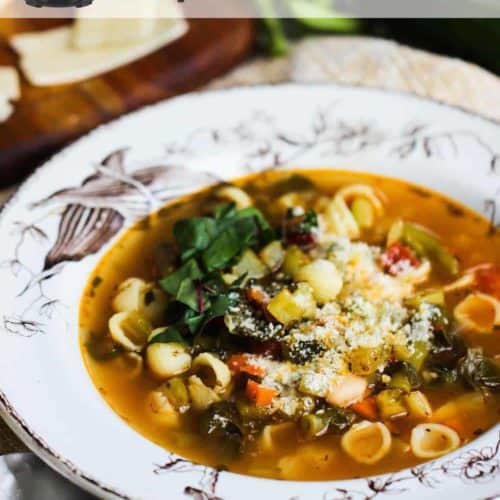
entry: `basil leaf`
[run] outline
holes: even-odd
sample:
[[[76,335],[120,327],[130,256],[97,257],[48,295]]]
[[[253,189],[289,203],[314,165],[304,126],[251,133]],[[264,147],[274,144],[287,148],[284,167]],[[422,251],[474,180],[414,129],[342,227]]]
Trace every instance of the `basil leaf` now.
[[[224,268],[242,249],[242,242],[238,233],[233,226],[228,228],[217,236],[217,237],[203,253],[202,256],[203,263],[207,270],[211,271]]]
[[[198,298],[198,294],[197,289],[192,279],[186,277],[180,284],[179,288],[176,295],[176,299],[180,302],[195,310],[199,310]]]
[[[215,207],[214,211],[214,215],[217,220],[226,219],[224,218],[229,218],[235,215],[236,211],[236,206],[234,202],[230,202],[228,203],[220,204]]]
[[[179,330],[175,326],[170,326],[163,331],[155,335],[147,344],[150,345],[156,343],[180,343],[185,345],[189,345],[189,343],[185,337],[183,337]]]
[[[217,224],[214,219],[206,217],[179,220],[175,225],[173,230],[181,255],[181,259],[184,261],[192,257],[198,252],[207,248],[216,233],[216,229]]]
[[[187,278],[193,279],[200,279],[204,276],[195,259],[189,260],[182,266],[176,271],[164,279],[159,282],[160,286],[166,291],[172,295],[176,296],[183,280]]]
[[[212,304],[209,312],[211,317],[215,317],[222,316],[226,313],[227,309],[232,305],[232,301],[230,299],[227,295],[219,295]]]

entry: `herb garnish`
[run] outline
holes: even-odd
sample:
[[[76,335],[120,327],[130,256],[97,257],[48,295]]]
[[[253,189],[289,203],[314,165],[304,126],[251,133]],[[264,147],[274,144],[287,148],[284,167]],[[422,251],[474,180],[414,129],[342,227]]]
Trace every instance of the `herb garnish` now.
[[[275,233],[261,212],[253,207],[238,210],[232,202],[216,206],[213,217],[195,217],[178,221],[174,227],[174,235],[179,251],[181,266],[159,282],[161,287],[173,297],[180,314],[172,327],[182,336],[198,333],[208,321],[225,314],[229,307],[237,302],[239,295],[238,290],[244,281],[244,276],[229,286],[222,280],[222,271],[231,265],[244,249],[260,247],[275,239]],[[155,341],[166,342],[170,335],[160,334]]]

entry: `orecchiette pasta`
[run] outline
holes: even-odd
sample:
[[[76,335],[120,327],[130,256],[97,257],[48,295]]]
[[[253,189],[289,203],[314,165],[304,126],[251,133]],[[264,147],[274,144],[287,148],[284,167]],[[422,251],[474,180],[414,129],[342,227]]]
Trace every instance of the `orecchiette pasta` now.
[[[336,197],[341,198],[347,204],[351,200],[358,198],[362,198],[368,200],[373,208],[377,216],[383,215],[384,209],[380,196],[373,187],[363,184],[352,184],[339,189],[336,194]]]
[[[259,448],[268,453],[279,451],[280,447],[294,439],[296,439],[297,429],[293,422],[285,422],[285,423],[270,425],[266,425],[263,430],[259,440]]]
[[[195,358],[192,365],[193,371],[200,376],[206,386],[212,389],[217,393],[222,393],[228,388],[231,382],[231,373],[227,365],[214,355],[210,353],[202,353]]]
[[[435,423],[428,423],[426,424],[420,424],[414,427],[411,434],[411,439],[410,443],[413,454],[418,457],[427,459],[436,458],[448,453],[454,450],[460,446],[460,438],[456,431],[444,425]]]
[[[211,388],[206,386],[200,378],[195,375],[191,375],[188,380],[188,388],[189,394],[191,398],[193,408],[198,411],[201,411],[206,409],[212,404],[220,400],[220,398],[215,391]]]
[[[473,273],[467,273],[462,276],[456,280],[449,284],[444,286],[443,289],[445,293],[457,292],[469,289],[475,285],[475,277]]]
[[[325,221],[329,230],[340,236],[345,236],[354,239],[359,238],[360,234],[360,229],[352,213],[343,198],[336,196],[328,205],[324,214]]]
[[[155,417],[157,419],[163,424],[169,427],[174,427],[180,425],[180,415],[171,404],[168,398],[163,385],[150,393],[148,399],[148,406]]]
[[[354,425],[342,436],[341,445],[344,451],[352,458],[360,463],[371,465],[379,461],[390,451],[392,438],[389,430],[383,423],[364,421]]]
[[[141,373],[143,369],[143,358],[139,353],[135,352],[129,352],[122,355],[121,360],[122,364],[127,371],[128,378],[134,378],[138,377]]]
[[[113,310],[116,312],[126,312],[139,310],[142,304],[145,291],[147,287],[147,283],[141,279],[135,278],[129,278],[121,283],[119,287],[116,295],[112,303]]]
[[[133,351],[140,352],[146,343],[151,330],[149,322],[135,312],[120,312],[114,314],[110,319],[108,325],[111,336],[114,342],[118,344],[128,351]]]
[[[249,207],[253,205],[253,201],[249,195],[243,190],[235,186],[228,185],[220,188],[217,192],[218,197],[235,203],[236,207],[240,209]]]
[[[495,326],[500,325],[500,301],[489,295],[481,293],[474,293],[469,295],[456,306],[454,310],[454,315],[457,321],[463,326],[479,333],[491,333]]]
[[[137,311],[150,321],[154,323],[161,321],[163,317],[167,303],[167,299],[164,293],[159,289],[139,278],[130,278],[122,282],[112,303],[113,311],[120,312],[126,312]]]
[[[146,352],[146,356],[147,364],[151,372],[157,377],[161,379],[166,379],[185,372],[191,368],[191,357],[186,348],[183,344],[173,342],[171,343],[154,343],[149,345]]]

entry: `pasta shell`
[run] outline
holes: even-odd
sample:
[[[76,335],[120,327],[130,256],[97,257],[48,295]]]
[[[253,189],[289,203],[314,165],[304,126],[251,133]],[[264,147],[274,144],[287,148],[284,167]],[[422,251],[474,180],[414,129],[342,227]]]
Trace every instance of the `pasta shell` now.
[[[467,273],[462,276],[456,280],[449,284],[443,287],[443,290],[447,293],[457,292],[469,289],[473,287],[476,283],[476,279],[473,273]]]
[[[412,431],[410,443],[413,454],[418,457],[428,459],[436,458],[451,452],[460,446],[460,438],[456,431],[444,425],[435,423],[428,423],[426,424],[420,424],[414,427]]]
[[[179,425],[181,420],[180,415],[171,404],[164,389],[163,385],[150,393],[147,401],[148,407],[156,419],[162,423],[170,427],[175,427]]]
[[[328,205],[325,212],[324,217],[327,224],[327,229],[340,236],[344,236],[353,239],[359,238],[360,234],[360,229],[353,215],[343,198],[336,195],[332,201]]]
[[[214,403],[219,401],[220,399],[216,392],[209,387],[207,387],[199,377],[195,375],[191,375],[188,380],[188,390],[192,401],[192,405],[195,410],[200,411],[205,410]]]
[[[235,186],[228,185],[224,186],[217,191],[217,197],[227,200],[234,203],[238,209],[248,208],[253,205],[253,201],[251,197],[243,190]]]
[[[360,463],[370,465],[379,461],[390,451],[392,443],[392,438],[389,430],[383,423],[364,421],[354,425],[342,436],[341,443],[342,449],[352,458]]]
[[[113,310],[116,312],[125,312],[138,311],[146,317],[150,321],[154,323],[160,322],[163,318],[167,304],[167,298],[163,292],[158,288],[138,278],[130,278],[122,282],[112,303]]]
[[[268,453],[272,453],[280,450],[289,443],[296,441],[297,431],[296,423],[290,422],[285,422],[285,423],[270,425],[266,425],[263,430],[259,440],[259,448]]]
[[[144,293],[147,287],[147,283],[141,279],[135,278],[129,278],[121,283],[119,287],[116,295],[112,303],[113,310],[116,312],[126,312],[139,310],[141,305]]]
[[[489,295],[481,293],[474,293],[469,295],[456,306],[454,310],[454,315],[457,321],[464,327],[479,333],[491,333],[495,326],[500,325],[500,301]]]
[[[161,379],[166,379],[183,373],[190,369],[191,365],[191,357],[184,345],[171,342],[173,343],[154,343],[148,346],[146,353],[147,364],[151,372],[157,377]]]
[[[151,330],[150,324],[136,312],[120,312],[113,315],[108,322],[109,331],[114,342],[129,351],[140,352],[145,345],[149,334]]]
[[[121,358],[121,364],[126,372],[126,376],[131,379],[138,377],[142,372],[144,363],[141,355],[135,352],[129,352],[124,354]]]
[[[193,371],[199,375],[206,386],[211,388],[217,393],[222,393],[228,388],[231,382],[231,373],[227,365],[214,355],[210,353],[202,353],[195,358],[192,365]]]
[[[369,201],[377,216],[383,215],[384,211],[384,206],[376,190],[371,186],[363,184],[352,184],[339,189],[336,194],[336,197],[342,198],[346,205],[351,200],[359,197],[367,199]]]

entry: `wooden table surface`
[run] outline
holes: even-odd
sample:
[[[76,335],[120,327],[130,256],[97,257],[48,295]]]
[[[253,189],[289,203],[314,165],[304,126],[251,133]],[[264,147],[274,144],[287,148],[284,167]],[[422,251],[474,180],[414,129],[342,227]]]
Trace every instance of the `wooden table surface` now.
[[[35,87],[23,79],[21,83],[21,100],[16,103],[13,115],[5,122],[0,125],[0,185],[18,181],[38,164],[64,145],[99,125],[107,122],[123,114],[166,98],[198,88],[229,70],[248,56],[254,47],[255,33],[253,19],[190,19],[187,33],[180,38],[147,56],[127,65],[84,81],[67,85]],[[45,29],[61,22],[56,20],[24,19],[20,20],[0,19],[0,65],[15,65],[16,57],[8,44],[8,38],[14,33]]]

